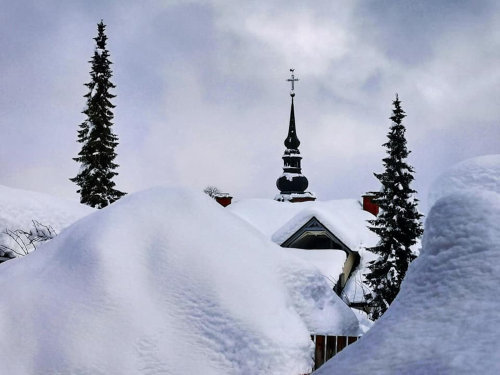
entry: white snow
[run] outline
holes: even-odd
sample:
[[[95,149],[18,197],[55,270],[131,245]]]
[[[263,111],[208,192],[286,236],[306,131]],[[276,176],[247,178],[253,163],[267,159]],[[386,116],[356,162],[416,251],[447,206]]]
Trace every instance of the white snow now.
[[[432,204],[442,197],[465,190],[478,189],[482,191],[500,191],[500,155],[486,155],[480,157],[469,159],[457,164],[451,168],[436,180],[433,184],[429,194],[429,204]]]
[[[232,212],[256,228],[260,232],[270,239],[274,233],[278,229],[292,217],[296,214],[297,210],[301,208],[310,206],[312,202],[303,202],[299,205],[292,203],[280,202],[270,199],[244,199],[236,202],[228,206],[226,209]]]
[[[331,287],[335,285],[338,279],[339,275],[342,271],[347,255],[343,250],[326,250],[324,249],[318,250],[287,248],[287,252],[296,256],[314,265],[330,283]]]
[[[331,290],[329,283],[314,267],[289,254],[204,194],[180,189],[156,188],[129,196],[74,223],[57,237],[28,256],[2,263],[0,275],[0,352],[4,353],[0,366],[0,374],[273,374],[301,374],[310,371],[313,346],[309,334],[358,335],[359,327],[355,315]]]
[[[318,375],[343,373],[362,374],[500,374],[500,346],[497,339],[500,334],[500,237],[500,186],[498,182],[500,167],[500,154],[466,161],[453,168],[441,178],[435,197],[442,197],[433,206],[427,218],[421,254],[411,265],[398,296],[387,312],[362,339],[350,346],[316,372]]]
[[[360,256],[360,264],[352,274],[348,280],[345,286],[343,291],[343,295],[347,298],[349,302],[354,303],[360,303],[365,301],[365,295],[370,294],[370,289],[367,285],[366,280],[366,276],[370,271],[368,268],[369,262],[373,261],[377,259],[377,255],[365,249],[359,249],[358,252]]]
[[[41,193],[11,188],[0,185],[0,245],[5,245],[11,248],[16,248],[16,245],[12,239],[4,233],[8,230],[12,231],[21,230],[28,232],[33,228],[33,220],[47,226],[51,226],[57,234],[63,229],[82,217],[92,213],[94,209],[76,202],[66,200]]]
[[[294,199],[299,199],[304,198],[308,199],[313,198],[315,199],[316,197],[315,193],[311,192],[305,192],[303,193],[297,193],[281,194],[277,194],[274,199],[274,200],[282,202],[290,202]],[[299,174],[295,174],[296,177]],[[287,179],[289,179],[288,176]]]
[[[308,262],[313,265],[320,271],[322,275],[329,283],[332,290],[338,280],[339,276],[342,272],[347,255],[343,250],[333,250],[323,249],[319,250],[287,248],[286,251]],[[347,302],[365,302],[365,295],[370,291],[363,283],[365,275],[369,270],[365,267],[358,267],[351,277],[348,281],[342,292],[342,297]],[[360,327],[359,333],[364,334],[370,329],[373,323],[368,317],[367,314],[356,309],[351,308],[358,320]],[[361,256],[360,264],[367,264],[366,256],[371,260],[376,257],[374,254],[364,250],[360,250]]]
[[[293,173],[285,172],[279,177],[285,177],[288,181],[292,181],[294,177],[302,177],[304,176],[300,173]]]
[[[50,225],[58,232],[74,222],[78,219],[93,212],[94,209],[76,202],[66,200],[42,193],[12,188],[0,185],[0,230],[11,229],[24,229],[29,228],[32,224],[33,219],[45,225]]]
[[[373,326],[374,322],[370,320],[367,313],[363,311],[353,308],[352,309],[358,319],[358,321],[360,325],[360,329],[363,335],[364,334]]]

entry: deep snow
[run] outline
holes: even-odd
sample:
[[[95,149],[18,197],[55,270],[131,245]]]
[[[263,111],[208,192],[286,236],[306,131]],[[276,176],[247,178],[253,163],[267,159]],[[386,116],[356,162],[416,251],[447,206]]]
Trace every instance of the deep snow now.
[[[46,226],[50,226],[57,233],[80,218],[94,212],[94,209],[71,201],[62,199],[41,193],[11,188],[0,185],[0,245],[5,245],[11,248],[18,249],[14,241],[4,233],[7,230],[13,231],[18,230],[22,230],[28,232],[33,228],[33,221],[36,221]]]
[[[329,280],[332,288],[337,282],[337,276],[341,273],[347,257],[346,253],[343,251],[319,250],[310,250],[291,248],[287,248],[287,252],[296,256],[316,266],[321,273]]]
[[[387,312],[362,339],[350,346],[314,373],[319,375],[345,373],[363,374],[500,374],[500,346],[497,341],[500,331],[500,234],[500,185],[498,181],[500,169],[500,155],[493,155],[466,161],[453,168],[439,180],[435,196],[440,198],[432,208],[426,221],[421,255],[410,267],[398,296]]]
[[[177,189],[156,188],[144,192],[128,195],[112,205],[83,218],[29,256],[12,260],[0,265],[0,282],[2,286],[0,297],[0,352],[5,353],[0,364],[1,374],[263,374],[299,374],[309,372],[313,347],[309,333],[356,335],[359,331],[358,322],[351,310],[333,293],[327,281],[314,267],[289,254],[246,223],[223,208],[204,194]]]
[[[28,229],[32,224],[33,219],[45,225],[49,225],[59,232],[64,228],[76,221],[78,219],[95,211],[93,208],[71,201],[36,192],[12,188],[0,185],[0,230],[11,229]]]
[[[500,192],[500,155],[486,155],[463,161],[455,165],[434,181],[430,190],[429,197],[429,204],[433,204],[439,199],[448,195],[466,190],[475,190]]]
[[[351,302],[363,302],[369,290],[364,284],[365,276],[369,271],[367,267],[370,261],[376,259],[376,255],[366,250],[365,247],[374,247],[378,241],[378,236],[369,230],[367,221],[373,219],[373,215],[363,210],[360,201],[353,199],[349,199],[325,201],[313,201],[297,203],[279,202],[269,199],[246,199],[228,206],[229,210],[249,223],[266,236],[280,245],[314,216],[352,250],[357,252],[361,255],[360,264],[349,279],[343,292],[344,296]],[[309,250],[305,253],[298,250],[288,250],[318,267],[326,278],[330,280],[336,280],[342,267],[341,259],[346,253],[339,251]],[[364,318],[363,323],[368,323]]]

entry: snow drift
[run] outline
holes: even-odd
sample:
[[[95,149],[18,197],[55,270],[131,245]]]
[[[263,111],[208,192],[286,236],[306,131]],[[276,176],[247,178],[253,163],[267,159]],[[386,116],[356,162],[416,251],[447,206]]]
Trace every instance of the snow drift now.
[[[487,155],[470,159],[461,162],[452,167],[434,182],[429,194],[429,204],[432,204],[441,198],[454,193],[458,193],[467,190],[491,191],[496,192],[500,192],[500,155]]]
[[[82,217],[93,212],[95,209],[71,201],[62,199],[41,193],[18,189],[15,189],[0,185],[0,231],[7,229],[28,229],[32,224],[33,219],[45,225],[50,225],[58,232]]]
[[[318,371],[317,375],[343,373],[364,374],[500,374],[500,346],[497,341],[500,333],[500,288],[500,186],[492,182],[499,177],[500,157],[495,155],[467,161],[456,167],[440,181],[453,181],[449,187],[444,182],[440,185],[441,191],[451,190],[452,194],[444,196],[433,206],[426,222],[421,255],[411,266],[397,298],[387,312],[360,341],[352,345],[328,362]],[[496,171],[494,175],[484,171]],[[447,176],[455,176],[450,180]]]
[[[36,223],[40,223],[39,228],[44,229],[51,228],[57,233],[80,218],[91,213],[94,209],[75,202],[69,201],[51,196],[46,194],[11,188],[0,185],[0,257],[3,257],[7,253],[20,255],[31,250],[33,246],[28,246],[25,248],[20,247],[10,236],[5,233],[7,231],[13,232],[19,230],[26,232],[30,232],[36,228]]]
[[[202,193],[173,189],[158,188],[127,196],[110,206],[78,221],[56,238],[25,258],[12,260],[1,265],[0,282],[3,287],[0,297],[0,352],[7,353],[0,362],[0,373],[5,374],[246,374],[302,374],[310,370],[313,347],[309,336],[310,332],[356,335],[358,328],[356,317],[331,290],[326,281],[315,268],[290,255]]]

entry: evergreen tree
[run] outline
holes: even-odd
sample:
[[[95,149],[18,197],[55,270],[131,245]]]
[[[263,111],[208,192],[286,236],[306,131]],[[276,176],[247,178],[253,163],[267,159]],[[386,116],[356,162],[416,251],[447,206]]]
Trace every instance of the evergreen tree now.
[[[383,159],[385,170],[382,174],[374,174],[382,184],[381,191],[374,193],[374,202],[378,204],[381,210],[376,219],[370,221],[370,230],[379,235],[380,239],[377,245],[369,250],[379,255],[378,260],[372,262],[369,267],[370,271],[366,278],[372,290],[368,297],[368,301],[371,307],[371,319],[378,319],[387,309],[397,295],[402,281],[406,274],[409,265],[416,257],[411,248],[423,233],[422,225],[420,220],[422,216],[417,209],[418,200],[413,195],[417,192],[411,188],[410,184],[413,180],[414,169],[406,163],[406,159],[410,152],[406,148],[405,128],[401,121],[406,117],[397,94],[394,104],[393,115],[389,118],[393,121],[388,134],[388,140],[384,145],[387,149],[387,157]]]
[[[112,131],[113,110],[115,106],[109,101],[116,96],[108,92],[116,86],[110,81],[112,74],[110,67],[111,63],[106,45],[105,25],[102,20],[98,25],[98,35],[94,39],[97,44],[91,61],[90,82],[85,84],[90,90],[84,97],[87,101],[85,110],[81,113],[87,115],[78,132],[78,142],[82,143],[82,149],[74,160],[82,164],[80,170],[76,177],[69,179],[79,185],[80,202],[93,207],[102,208],[115,201],[125,194],[115,189],[115,183],[111,180],[118,174],[114,170],[119,166],[113,162],[116,156],[115,149],[118,143],[118,138]]]

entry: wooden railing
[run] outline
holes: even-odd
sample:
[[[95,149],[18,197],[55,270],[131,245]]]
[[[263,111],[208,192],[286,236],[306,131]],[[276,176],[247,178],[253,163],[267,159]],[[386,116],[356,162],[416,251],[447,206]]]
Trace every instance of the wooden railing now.
[[[342,350],[347,346],[357,341],[361,337],[355,336],[335,336],[315,335],[311,335],[311,340],[315,343],[314,370],[318,369],[322,365],[328,360],[334,356]]]

